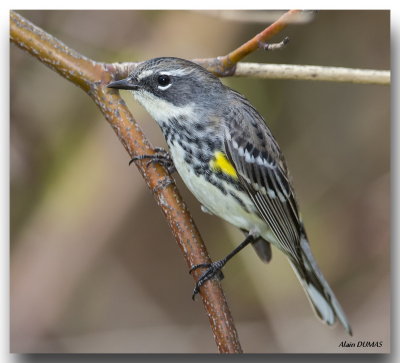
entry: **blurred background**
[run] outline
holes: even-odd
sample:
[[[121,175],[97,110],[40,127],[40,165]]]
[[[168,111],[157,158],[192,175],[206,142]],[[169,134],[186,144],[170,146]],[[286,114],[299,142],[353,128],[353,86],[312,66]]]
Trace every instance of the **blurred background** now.
[[[190,300],[194,282],[164,219],[135,167],[128,167],[129,156],[93,102],[79,89],[12,44],[10,49],[11,119],[11,352],[212,353],[217,351],[202,303]],[[264,265],[248,247],[225,267],[223,286],[232,311],[244,352],[255,353],[311,352],[388,352],[390,348],[390,261],[389,256],[390,224],[390,86],[241,78],[225,78],[223,82],[244,94],[265,117],[286,156],[313,251],[321,268],[347,314],[355,336],[348,337],[340,325],[328,329],[315,317],[299,284],[284,256],[274,248],[272,262]],[[22,15],[87,57],[104,62],[140,61],[159,56],[176,56],[190,59],[224,55],[256,34],[282,13],[272,11],[18,11]],[[244,61],[390,69],[389,11],[321,11],[304,18],[304,22],[291,25],[273,40],[280,41],[288,34],[291,41],[285,49],[274,52],[257,51]],[[203,236],[213,260],[222,258],[243,239],[242,233],[216,217],[206,215],[176,175],[177,183]],[[155,146],[166,146],[156,122],[123,91],[123,95],[147,136]],[[382,348],[340,348],[341,341],[383,341]]]

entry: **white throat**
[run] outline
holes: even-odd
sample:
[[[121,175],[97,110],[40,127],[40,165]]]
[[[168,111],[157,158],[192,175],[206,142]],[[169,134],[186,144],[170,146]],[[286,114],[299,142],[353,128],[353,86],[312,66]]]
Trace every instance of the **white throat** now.
[[[182,116],[193,117],[194,108],[192,103],[184,106],[177,106],[169,102],[158,97],[147,91],[143,90],[132,91],[134,97],[149,113],[159,124],[168,120],[168,119],[182,117]]]

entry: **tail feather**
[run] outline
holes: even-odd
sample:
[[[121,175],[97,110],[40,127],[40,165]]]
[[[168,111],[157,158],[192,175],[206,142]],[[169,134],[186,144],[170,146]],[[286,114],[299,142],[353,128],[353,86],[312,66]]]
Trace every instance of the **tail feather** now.
[[[337,318],[344,327],[348,334],[352,336],[352,331],[347,318],[342,308],[329,285],[322,274],[311,252],[308,241],[304,238],[301,239],[302,264],[293,260],[290,260],[291,265],[303,287],[310,302],[317,316],[324,322],[329,325],[333,325]]]

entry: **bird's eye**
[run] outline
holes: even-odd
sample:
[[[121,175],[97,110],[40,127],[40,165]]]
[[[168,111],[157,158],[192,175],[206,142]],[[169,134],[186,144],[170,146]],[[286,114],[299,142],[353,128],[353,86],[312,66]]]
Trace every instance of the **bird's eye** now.
[[[171,78],[167,75],[159,75],[157,80],[159,85],[163,87],[164,87],[170,84],[171,82]]]

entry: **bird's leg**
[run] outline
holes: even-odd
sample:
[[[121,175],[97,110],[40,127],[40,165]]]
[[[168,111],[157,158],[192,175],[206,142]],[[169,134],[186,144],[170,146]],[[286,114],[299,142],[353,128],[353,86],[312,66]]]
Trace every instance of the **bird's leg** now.
[[[196,283],[193,291],[192,298],[193,300],[203,284],[218,274],[222,274],[221,270],[226,263],[239,252],[245,247],[253,241],[254,241],[254,235],[250,232],[247,236],[245,240],[224,258],[220,260],[211,263],[207,263],[199,264],[195,265],[190,268],[189,273],[199,268],[206,268],[206,270],[200,277]]]
[[[155,153],[153,154],[147,154],[139,155],[135,156],[130,160],[129,165],[133,162],[137,160],[149,159],[149,160],[146,165],[147,166],[148,166],[152,163],[159,163],[165,167],[168,171],[171,174],[175,172],[176,170],[172,159],[169,153],[165,149],[158,147],[154,148]]]

